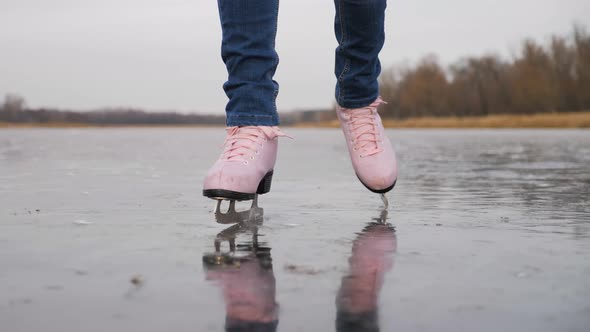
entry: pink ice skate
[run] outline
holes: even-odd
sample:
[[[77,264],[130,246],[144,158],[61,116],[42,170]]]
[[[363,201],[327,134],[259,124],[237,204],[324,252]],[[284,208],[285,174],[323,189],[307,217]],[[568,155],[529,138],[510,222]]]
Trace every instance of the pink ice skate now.
[[[383,194],[391,190],[395,185],[397,178],[397,166],[396,157],[391,143],[385,134],[381,119],[377,111],[377,107],[385,102],[379,98],[367,107],[353,109],[337,108],[337,115],[346,140],[353,167],[357,176],[363,185],[372,192]]]
[[[210,169],[204,181],[203,195],[216,200],[231,200],[233,205],[234,201],[255,200],[258,194],[264,194],[270,191],[273,172],[277,154],[278,137],[287,136],[276,127],[264,126],[247,126],[243,127],[230,127],[226,129],[227,133],[223,151],[220,157]]]

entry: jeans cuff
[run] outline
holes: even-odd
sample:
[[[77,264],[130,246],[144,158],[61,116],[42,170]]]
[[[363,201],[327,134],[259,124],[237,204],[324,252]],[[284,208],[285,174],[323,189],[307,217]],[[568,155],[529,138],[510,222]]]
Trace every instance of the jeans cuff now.
[[[228,127],[239,126],[276,126],[280,124],[278,115],[242,115],[244,114],[230,115],[228,113],[226,120],[226,124]]]
[[[341,108],[352,109],[365,107],[370,105],[379,97],[378,93],[373,96],[366,98],[350,100],[342,97],[336,99],[338,104]]]

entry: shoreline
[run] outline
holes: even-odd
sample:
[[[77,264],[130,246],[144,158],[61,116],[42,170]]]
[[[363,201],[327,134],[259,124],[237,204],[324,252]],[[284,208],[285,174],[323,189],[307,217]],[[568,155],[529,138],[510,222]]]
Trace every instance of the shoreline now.
[[[517,114],[459,117],[426,117],[397,120],[393,119],[383,119],[384,128],[420,128],[429,129],[446,128],[481,129],[488,128],[493,129],[524,128],[537,129],[550,128],[575,129],[590,128],[590,111],[584,112],[548,113],[525,115]],[[0,129],[26,128],[199,128],[222,127],[222,125],[176,124],[157,124],[153,125],[139,124],[130,124],[118,125],[112,124],[102,125],[82,123],[53,122],[43,123],[18,123],[0,122]],[[340,128],[337,120],[318,122],[305,122],[292,125],[286,125],[283,127],[308,128]]]
[[[460,117],[427,117],[403,119],[400,120],[383,118],[383,124],[385,128],[440,129],[448,128],[465,129],[502,129],[519,128],[542,129],[551,128],[560,129],[577,129],[590,128],[590,111],[584,112],[548,113],[542,113],[527,115],[514,114]],[[314,123],[305,123],[293,126],[298,127],[339,128],[339,124],[337,120]]]

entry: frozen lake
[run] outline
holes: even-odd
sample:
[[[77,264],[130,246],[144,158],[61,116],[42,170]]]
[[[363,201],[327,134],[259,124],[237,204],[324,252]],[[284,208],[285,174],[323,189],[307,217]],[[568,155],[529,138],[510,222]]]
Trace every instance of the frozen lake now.
[[[589,331],[590,323],[590,130],[388,130],[398,153],[401,174],[396,187],[389,195],[390,207],[386,212],[379,197],[365,189],[354,176],[339,130],[285,129],[296,140],[282,139],[271,193],[262,196],[249,224],[230,227],[216,222],[214,202],[201,196],[201,180],[219,152],[224,135],[223,129],[53,129],[0,130],[0,331],[223,331],[225,327],[246,326],[251,331],[394,331]],[[214,247],[218,233],[219,237],[220,253]],[[237,251],[230,255],[230,241]]]

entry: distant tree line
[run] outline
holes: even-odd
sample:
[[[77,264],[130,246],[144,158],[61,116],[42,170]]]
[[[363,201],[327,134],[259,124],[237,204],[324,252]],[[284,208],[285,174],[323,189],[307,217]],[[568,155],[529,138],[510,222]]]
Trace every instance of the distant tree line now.
[[[479,57],[469,57],[452,64],[446,69],[439,64],[434,56],[425,57],[415,66],[407,68],[392,68],[382,73],[381,80],[381,94],[388,104],[383,107],[383,117],[402,118],[429,116],[469,116],[493,114],[526,114],[546,112],[566,112],[590,110],[590,36],[582,25],[575,25],[570,36],[553,36],[548,44],[543,46],[530,39],[524,41],[518,54],[509,60],[505,60],[496,55],[486,55]]]
[[[24,98],[13,94],[8,94],[5,98],[4,103],[0,105],[0,121],[19,123],[30,123],[34,124],[55,123],[69,123],[99,125],[221,125],[225,123],[225,116],[219,115],[185,114],[173,112],[148,112],[136,109],[127,109],[121,108],[100,110],[84,112],[41,108],[37,109],[32,109],[26,108]]]
[[[553,36],[545,46],[529,39],[523,42],[518,54],[508,61],[496,55],[464,58],[443,69],[434,56],[427,56],[414,66],[384,70],[381,76],[381,94],[388,103],[381,110],[382,116],[389,118],[402,118],[432,116],[469,116],[495,114],[527,114],[547,112],[569,112],[590,110],[590,35],[583,26],[575,25],[570,36]],[[22,123],[80,123],[94,125],[224,125],[225,115],[182,114],[174,112],[147,112],[137,109],[118,108],[84,112],[42,108],[35,109],[27,108],[24,98],[10,93],[0,105],[0,121]],[[318,110],[310,110],[281,114],[281,124],[291,125],[303,122],[329,121],[335,119],[334,111]]]
[[[3,103],[0,104],[0,122],[39,124],[59,123],[64,124],[82,124],[102,126],[123,125],[225,125],[225,115],[184,114],[174,112],[148,112],[136,109],[116,108],[84,112],[42,108],[32,109],[26,107],[25,98],[15,94],[7,94]],[[281,124],[286,125],[292,125],[303,122],[310,122],[327,121],[335,119],[334,111],[318,109],[285,113],[281,115]]]

